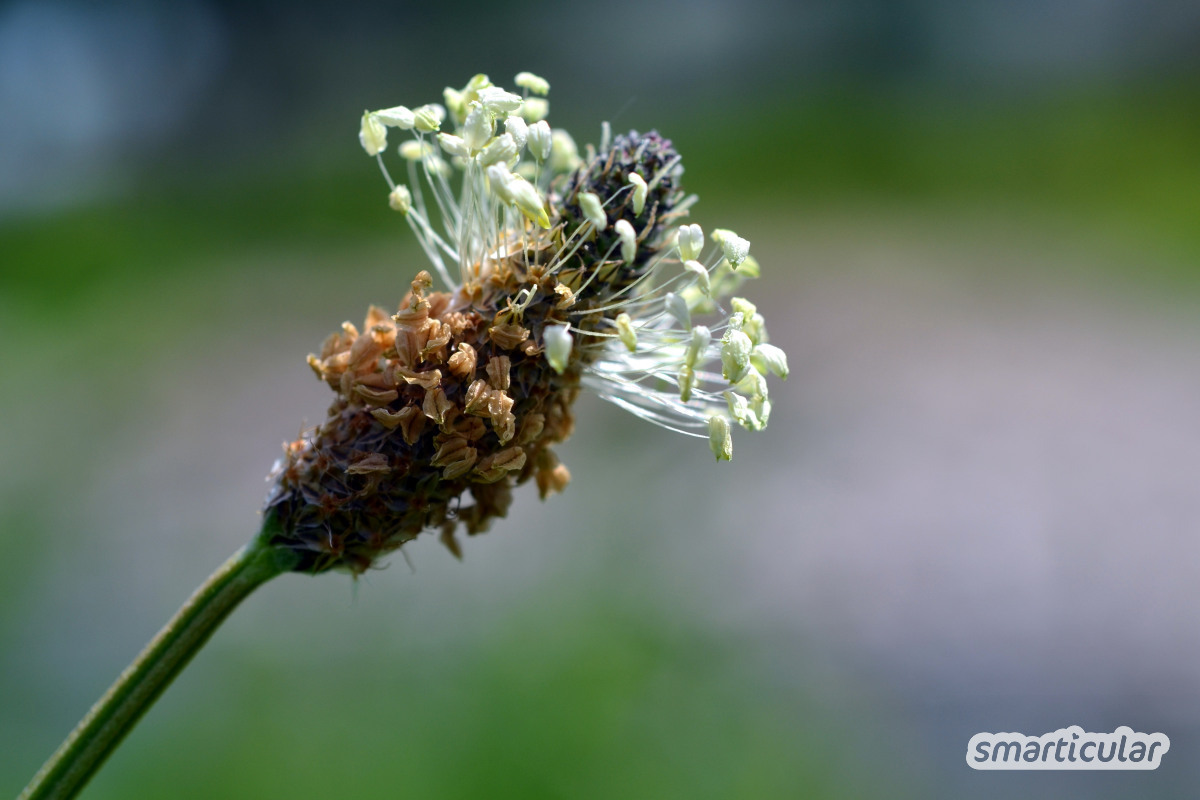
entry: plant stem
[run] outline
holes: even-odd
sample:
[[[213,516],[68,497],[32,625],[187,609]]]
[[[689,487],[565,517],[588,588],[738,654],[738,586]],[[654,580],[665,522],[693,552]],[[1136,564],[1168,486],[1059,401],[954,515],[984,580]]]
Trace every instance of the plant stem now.
[[[97,702],[35,776],[17,800],[65,800],[76,796],[141,717],[204,644],[225,618],[260,585],[294,567],[296,556],[289,551],[273,548],[267,544],[274,520],[268,517],[258,535],[212,574],[158,633]]]

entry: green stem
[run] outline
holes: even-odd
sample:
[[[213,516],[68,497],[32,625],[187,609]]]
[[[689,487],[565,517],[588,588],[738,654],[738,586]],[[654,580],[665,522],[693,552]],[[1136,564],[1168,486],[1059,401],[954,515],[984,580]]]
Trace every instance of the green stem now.
[[[267,545],[273,520],[268,518],[256,538],[236,553],[202,584],[96,703],[32,780],[17,800],[71,799],[78,793],[135,724],[204,644],[220,624],[249,594],[266,581],[291,569],[295,564],[295,554]]]

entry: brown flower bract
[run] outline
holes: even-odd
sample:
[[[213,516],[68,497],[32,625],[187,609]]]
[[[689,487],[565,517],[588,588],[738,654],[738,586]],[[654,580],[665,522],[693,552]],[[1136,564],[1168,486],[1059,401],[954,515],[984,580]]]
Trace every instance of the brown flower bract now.
[[[467,305],[461,295],[427,292],[431,276],[422,271],[394,316],[372,306],[360,331],[348,323],[327,339],[319,356],[309,356],[311,368],[338,393],[325,421],[310,435],[289,443],[267,511],[276,515],[282,529],[273,543],[300,552],[298,571],[319,572],[338,565],[358,572],[428,528],[441,528],[443,541],[456,555],[461,554],[453,533],[460,524],[470,534],[480,533],[511,504],[511,486],[534,477],[543,495],[564,488],[570,476],[547,446],[569,437],[573,423],[570,408],[579,389],[579,365],[559,375],[549,368],[527,325],[543,326],[538,309],[526,309],[520,323],[507,311],[486,315]]]

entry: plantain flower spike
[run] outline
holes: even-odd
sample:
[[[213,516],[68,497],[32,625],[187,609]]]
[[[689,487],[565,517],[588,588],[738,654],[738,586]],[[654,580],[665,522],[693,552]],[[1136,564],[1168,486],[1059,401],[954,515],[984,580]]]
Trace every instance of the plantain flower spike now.
[[[707,254],[702,229],[684,219],[695,198],[682,193],[682,161],[669,140],[654,132],[606,136],[607,144],[581,158],[571,136],[545,122],[547,81],[525,72],[515,78],[521,93],[510,92],[478,74],[461,90],[446,89],[443,105],[393,106],[362,115],[359,143],[379,162],[390,187],[389,203],[404,218],[428,259],[428,269],[417,270],[394,312],[371,306],[361,327],[344,322],[307,361],[335,395],[324,422],[285,446],[266,504],[273,541],[298,555],[297,571],[317,573],[336,568],[360,573],[425,530],[436,530],[454,555],[461,555],[457,533],[479,534],[509,509],[513,487],[533,479],[543,497],[567,486],[569,474],[552,449],[573,433],[573,403],[584,388],[649,422],[708,442],[718,461],[732,458],[731,422],[761,430],[769,413],[766,374],[787,377],[786,356],[768,340],[762,315],[741,297],[727,310],[722,301],[758,269],[745,239],[719,229]],[[386,162],[388,129],[410,137],[398,147],[402,183],[394,180]]]

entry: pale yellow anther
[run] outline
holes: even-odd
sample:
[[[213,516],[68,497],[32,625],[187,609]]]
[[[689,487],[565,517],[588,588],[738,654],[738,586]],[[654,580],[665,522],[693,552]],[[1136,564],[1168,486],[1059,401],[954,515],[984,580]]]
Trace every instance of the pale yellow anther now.
[[[497,116],[506,116],[518,112],[522,105],[522,97],[495,86],[479,90],[477,94],[478,100],[487,111]]]
[[[492,192],[498,199],[507,204],[513,203],[513,198],[508,187],[515,177],[505,164],[494,164],[487,167],[485,171]]]
[[[730,461],[732,457],[732,441],[730,423],[723,415],[711,415],[708,424],[710,447],[717,461],[725,460]]]
[[[772,406],[765,393],[755,396],[751,403],[751,407],[757,417],[759,426],[756,430],[762,430],[766,428],[768,424]]]
[[[433,147],[427,142],[414,139],[408,139],[399,146],[398,151],[401,156],[407,160],[414,161],[418,161],[428,155],[432,155],[434,151]]]
[[[448,177],[452,172],[450,164],[439,156],[432,155],[424,159],[423,164],[424,168],[434,175],[439,175]],[[462,160],[460,157],[454,160]]]
[[[703,229],[697,224],[679,226],[677,237],[677,243],[681,260],[688,261],[698,259],[702,251],[704,243]]]
[[[641,175],[635,172],[631,172],[628,177],[629,183],[633,186],[632,199],[633,207],[635,216],[640,216],[645,207],[648,191],[648,185]]]
[[[680,370],[678,376],[678,381],[680,389],[680,400],[684,403],[689,403],[695,383],[695,372],[692,366],[684,365]]]
[[[573,139],[565,130],[555,129],[552,133],[552,144],[550,160],[551,167],[556,171],[570,171],[576,169],[581,162],[578,153],[578,149]]]
[[[686,271],[695,275],[697,279],[696,284],[701,292],[705,296],[711,296],[711,288],[709,272],[699,261],[693,260],[685,261],[684,268]]]
[[[443,150],[453,156],[465,158],[469,155],[469,148],[464,139],[456,135],[445,133],[438,133],[438,139],[439,143]]]
[[[733,230],[716,228],[712,230],[710,237],[713,242],[719,245],[728,237],[736,237],[737,235]]]
[[[630,223],[624,219],[619,219],[614,224],[614,229],[620,240],[620,247],[622,258],[626,263],[632,263],[637,249],[636,233]]]
[[[782,349],[770,344],[763,343],[756,346],[751,357],[752,363],[759,372],[764,375],[769,372],[785,380],[787,379],[788,373],[786,354]]]
[[[732,384],[742,380],[750,369],[750,356],[753,349],[753,344],[747,335],[743,332],[730,327],[726,331],[722,339],[721,348],[721,357],[723,373],[723,377]]]
[[[368,155],[375,156],[386,149],[386,128],[373,113],[364,111],[361,123],[359,137],[361,145]]]
[[[514,83],[518,86],[536,94],[546,96],[548,93],[550,86],[547,80],[530,72],[522,71],[515,76]]]
[[[412,198],[410,193],[406,186],[401,184],[396,186],[389,195],[389,206],[393,209],[407,215],[411,208],[412,204]]]
[[[668,312],[684,330],[691,330],[691,320],[690,309],[685,299],[681,296],[673,292],[668,292],[664,299],[664,303],[665,307]]]
[[[601,231],[607,228],[608,222],[599,197],[595,193],[587,192],[578,192],[578,202],[585,219],[592,224],[597,231]]]
[[[745,322],[743,329],[756,347],[762,344],[766,343],[768,337],[765,325],[765,319],[762,314],[756,313]]]
[[[532,123],[544,120],[548,116],[549,108],[549,102],[542,98],[531,97],[525,99],[520,112],[522,117],[527,121]]]
[[[765,424],[747,398],[735,392],[727,391],[725,395],[731,416],[741,425],[748,430],[763,430]]]
[[[735,388],[752,398],[759,399],[766,399],[768,396],[768,384],[766,379],[763,374],[754,369],[748,371],[745,377],[739,382]]]
[[[733,297],[730,301],[731,306],[734,311],[742,313],[744,319],[748,319],[757,313],[757,306],[744,298],[738,297]]]
[[[553,142],[551,129],[547,122],[542,120],[534,123],[528,127],[528,146],[537,161],[544,161],[551,155]]]
[[[427,133],[433,132],[439,130],[442,122],[445,117],[445,110],[441,105],[435,104],[426,104],[414,110],[414,127],[419,131]]]
[[[462,138],[471,152],[475,153],[482,149],[493,135],[494,127],[494,115],[484,107],[482,103],[475,102],[470,104],[467,116],[461,131]]]
[[[519,149],[510,133],[504,133],[491,141],[479,155],[479,163],[484,166],[499,163],[507,163],[517,156]]]
[[[529,219],[545,229],[550,229],[550,220],[544,205],[544,200],[535,188],[527,181],[519,176],[513,175],[506,186],[512,201],[523,214]]]
[[[456,121],[461,124],[464,118],[465,120],[466,108],[463,95],[460,91],[447,86],[443,92],[445,106]]]
[[[709,328],[703,325],[696,325],[691,331],[685,363],[689,367],[694,368],[700,360],[706,353],[712,337]]]
[[[469,103],[478,100],[479,92],[494,85],[486,74],[480,73],[472,77],[462,91],[465,103]]]
[[[735,387],[742,396],[748,395],[746,406],[748,413],[743,414],[746,420],[745,425],[752,430],[761,430],[767,426],[771,410],[771,404],[768,398],[768,387],[765,377],[755,370],[750,370],[742,381]]]
[[[545,326],[543,333],[546,360],[554,370],[560,374],[564,372],[569,362],[572,348],[572,337],[569,330],[569,326],[565,324],[559,325],[550,324]]]
[[[408,130],[413,128],[415,123],[415,116],[413,111],[404,106],[398,106],[391,108],[382,110],[375,112],[375,116],[384,126],[391,127],[395,127],[404,130]]]
[[[713,241],[720,245],[726,259],[735,270],[745,261],[749,253],[750,242],[727,229],[715,229],[712,234]]]
[[[765,319],[762,314],[758,313],[754,304],[742,298],[736,297],[730,301],[734,311],[741,314],[741,328],[749,337],[754,345],[757,346],[767,341],[767,334],[765,324]]]
[[[618,333],[618,337],[630,352],[635,352],[637,349],[637,335],[632,323],[632,320],[628,313],[622,312],[616,318],[615,322]]]
[[[524,147],[528,138],[528,126],[525,120],[518,116],[510,116],[505,119],[505,130],[513,139],[517,146],[518,150]]]

